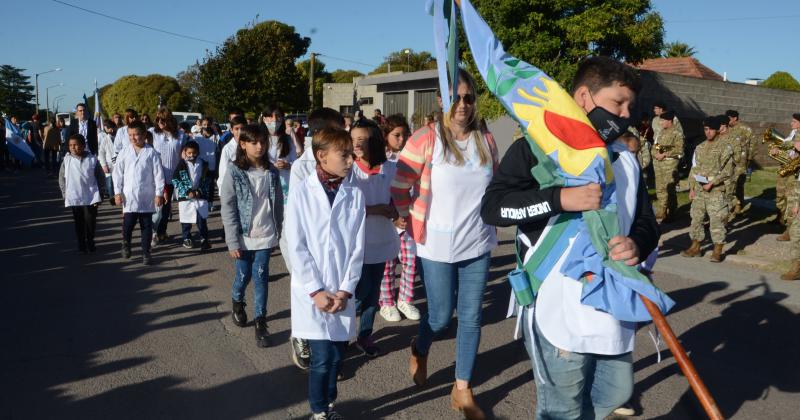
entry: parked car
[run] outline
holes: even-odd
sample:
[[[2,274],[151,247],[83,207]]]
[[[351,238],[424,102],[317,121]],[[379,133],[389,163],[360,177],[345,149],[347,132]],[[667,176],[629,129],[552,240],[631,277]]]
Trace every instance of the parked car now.
[[[191,124],[195,124],[197,120],[203,119],[202,113],[190,112],[173,112],[173,115],[176,119],[178,123],[187,122]]]

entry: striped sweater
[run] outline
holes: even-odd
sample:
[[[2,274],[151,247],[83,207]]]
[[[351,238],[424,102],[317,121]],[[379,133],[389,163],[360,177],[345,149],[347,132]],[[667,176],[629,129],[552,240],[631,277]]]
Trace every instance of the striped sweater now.
[[[425,225],[431,201],[431,178],[432,160],[435,142],[437,141],[435,126],[431,124],[416,131],[407,142],[399,156],[397,166],[397,172],[391,186],[391,191],[393,202],[397,209],[400,217],[409,217],[408,231],[418,244],[424,244],[426,236]],[[497,170],[498,160],[498,153],[495,141],[491,133],[487,132],[481,132],[488,143],[493,163],[493,169]],[[417,194],[415,198],[411,194],[412,188]]]

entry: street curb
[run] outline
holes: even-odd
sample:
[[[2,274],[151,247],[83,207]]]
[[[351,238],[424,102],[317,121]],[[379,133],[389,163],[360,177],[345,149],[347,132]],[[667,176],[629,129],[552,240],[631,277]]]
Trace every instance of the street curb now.
[[[725,255],[725,261],[754,267],[766,270],[767,271],[772,271],[771,268],[774,269],[775,261],[766,261],[762,259],[755,258],[742,255],[734,255]]]

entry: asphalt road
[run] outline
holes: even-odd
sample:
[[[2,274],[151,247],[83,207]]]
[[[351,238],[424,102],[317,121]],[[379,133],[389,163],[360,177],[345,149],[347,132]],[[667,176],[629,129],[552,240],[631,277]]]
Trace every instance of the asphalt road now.
[[[237,328],[229,316],[233,264],[224,247],[218,214],[213,213],[209,224],[215,249],[206,254],[172,245],[154,250],[154,266],[142,267],[137,245],[131,261],[119,258],[121,221],[119,209],[101,206],[98,228],[98,252],[90,257],[77,254],[70,214],[64,207],[55,180],[44,180],[40,171],[0,175],[0,356],[2,361],[0,419],[278,419],[307,417],[306,375],[292,365],[289,355],[289,279],[279,254],[270,260],[268,319],[273,346],[264,350],[255,346],[253,327]],[[800,283],[783,283],[775,276],[731,264],[712,264],[700,259],[687,260],[675,255],[682,242],[677,238],[664,244],[655,279],[679,304],[667,317],[728,419],[800,419],[800,314]],[[350,419],[459,419],[449,407],[449,393],[454,373],[454,327],[433,347],[429,364],[430,384],[418,390],[407,375],[408,344],[418,325],[408,320],[391,324],[376,318],[376,338],[385,355],[371,361],[351,350],[347,357],[337,410]],[[495,418],[534,418],[535,386],[523,344],[512,340],[513,320],[505,319],[509,289],[503,278],[513,262],[510,231],[501,231],[502,244],[493,254],[491,278],[484,300],[484,328],[473,383],[479,404]],[[668,350],[662,350],[660,364],[646,326],[637,334],[635,402],[642,418],[704,418]],[[425,311],[424,290],[417,284],[418,306]],[[169,233],[177,238],[179,225],[172,222]]]

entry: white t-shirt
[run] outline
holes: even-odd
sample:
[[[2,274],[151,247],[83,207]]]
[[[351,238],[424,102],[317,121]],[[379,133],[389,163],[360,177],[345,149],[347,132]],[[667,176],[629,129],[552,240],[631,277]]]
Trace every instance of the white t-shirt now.
[[[400,242],[393,223],[390,219],[377,215],[367,215],[365,221],[365,236],[364,263],[369,264],[382,263],[394,258],[398,255],[400,248]],[[366,206],[389,204],[391,200],[390,187],[396,172],[396,164],[388,161],[381,165],[380,173],[370,175],[363,171],[357,164],[353,164],[353,181],[363,193]]]
[[[199,157],[206,161],[208,165],[209,170],[216,171],[217,167],[217,161],[216,157],[217,143],[212,140],[212,139],[201,136],[198,136],[193,139],[199,144],[200,152]]]
[[[235,160],[237,145],[238,147],[238,142],[232,137],[223,147],[220,154],[220,160],[218,166],[218,175],[217,186],[221,189],[223,180],[229,166],[233,160]]]
[[[465,162],[462,166],[454,165],[450,156],[445,160],[441,142],[437,135],[432,158],[431,183],[431,202],[426,221],[426,243],[417,245],[417,256],[434,261],[452,263],[478,257],[492,250],[497,244],[495,228],[484,223],[480,216],[481,200],[493,174],[493,164],[490,160],[486,165],[481,166],[479,154],[473,139],[457,141],[458,147],[462,149]],[[488,152],[489,146],[485,138],[481,138]]]
[[[275,164],[279,159],[291,164],[296,160],[296,148],[293,141],[289,140],[290,146],[290,150],[287,156],[279,157],[281,148],[281,146],[277,136],[270,136],[269,150],[268,151],[270,163]],[[284,188],[284,198],[287,198],[288,194],[288,188],[290,184],[290,172],[291,168],[287,169],[279,169],[278,171],[281,179],[281,183]]]
[[[251,168],[246,172],[250,183],[252,198],[252,219],[249,233],[240,237],[240,242],[243,246],[242,249],[247,250],[259,250],[272,248],[278,245],[278,239],[272,215],[272,210],[269,199],[269,178],[267,170],[258,168]]]

